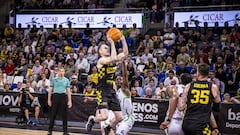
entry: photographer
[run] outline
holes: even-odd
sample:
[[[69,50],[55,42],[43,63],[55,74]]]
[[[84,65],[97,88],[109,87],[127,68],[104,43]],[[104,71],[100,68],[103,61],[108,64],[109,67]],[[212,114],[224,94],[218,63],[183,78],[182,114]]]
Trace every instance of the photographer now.
[[[25,118],[26,116],[27,123],[28,125],[33,123],[36,127],[39,123],[38,119],[39,117],[40,109],[40,105],[38,99],[39,98],[34,97],[30,92],[29,88],[27,87],[21,90],[19,95],[18,102],[21,108],[24,113]],[[29,117],[30,112],[34,112],[35,113],[34,117],[35,115],[35,119],[33,122]]]

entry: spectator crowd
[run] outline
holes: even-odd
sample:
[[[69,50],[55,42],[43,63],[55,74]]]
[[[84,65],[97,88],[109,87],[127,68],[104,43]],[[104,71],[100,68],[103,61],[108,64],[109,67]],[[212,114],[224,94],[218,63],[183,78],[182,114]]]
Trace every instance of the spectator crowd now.
[[[239,63],[240,57],[240,44],[239,46],[240,32],[237,23],[233,27],[229,27],[227,21],[224,27],[218,27],[218,23],[215,23],[215,27],[209,28],[205,22],[203,27],[199,27],[189,28],[187,22],[183,28],[178,28],[178,24],[173,28],[170,27],[163,30],[159,30],[153,35],[141,33],[134,23],[132,28],[125,28],[125,25],[121,30],[126,37],[129,48],[136,49],[126,59],[126,63],[128,71],[129,80],[133,96],[149,98],[168,99],[166,88],[171,85],[180,83],[178,77],[183,73],[191,73],[194,79],[197,64],[202,63],[206,63],[210,65],[209,80],[218,86],[222,94],[228,93],[232,96],[239,94],[240,68]],[[61,26],[54,25],[52,29],[46,29],[41,25],[38,29],[36,25],[28,26],[28,28],[15,28],[8,24],[6,24],[1,40],[0,63],[0,85],[1,91],[11,91],[20,92],[22,87],[30,86],[31,92],[42,93],[47,93],[51,80],[56,77],[58,68],[64,67],[66,71],[65,76],[71,80],[71,89],[73,93],[80,93],[88,95],[93,95],[96,89],[97,79],[97,74],[96,63],[98,59],[98,44],[107,43],[105,34],[108,29],[93,29],[87,24],[85,29],[72,29],[70,23],[68,28],[63,28]],[[12,77],[19,77],[23,77],[17,84],[13,84]],[[117,42],[116,48],[118,52],[122,52],[121,44]],[[117,75],[121,75],[120,65],[118,65]]]

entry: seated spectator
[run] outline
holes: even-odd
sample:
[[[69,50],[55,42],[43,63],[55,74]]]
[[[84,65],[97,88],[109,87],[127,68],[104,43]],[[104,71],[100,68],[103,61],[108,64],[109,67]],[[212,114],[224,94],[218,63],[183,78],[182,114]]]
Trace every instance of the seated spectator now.
[[[48,93],[48,90],[50,86],[50,80],[46,78],[46,74],[42,74],[41,76],[41,80],[39,80],[37,84],[37,88],[36,92],[43,93],[44,94]]]
[[[26,62],[26,60],[27,59],[23,58],[22,57],[20,65],[15,68],[15,75],[20,76],[24,76],[24,78],[27,74],[28,66]]]
[[[61,48],[57,47],[56,48],[55,53],[53,55],[53,59],[54,59],[56,64],[58,64],[60,62],[66,64],[64,63],[68,60],[67,59],[69,59],[69,56],[71,53],[67,55],[67,58],[65,59],[64,55],[66,55],[62,52],[64,51],[59,49]]]
[[[179,84],[179,80],[178,79],[175,75],[174,71],[170,70],[167,78],[165,79],[164,84],[164,85],[166,88],[170,86],[173,80],[174,81],[175,81],[176,84]]]
[[[156,64],[154,60],[153,61],[153,57],[149,57],[148,60],[147,64],[146,62],[145,64],[144,71],[147,72],[149,70],[151,70],[155,72],[156,74]]]
[[[144,72],[145,65],[144,61],[140,56],[136,61],[136,69],[140,71],[140,72]]]
[[[151,78],[150,80],[149,78],[149,83],[143,87],[143,91],[145,92],[144,95],[148,94],[146,92],[147,87],[148,88],[152,88],[151,89],[152,94],[150,95],[154,95],[156,89],[155,80]]]
[[[18,92],[22,91],[23,88],[22,83],[23,82],[18,82],[17,84],[17,88],[15,88],[14,87],[13,92]]]
[[[91,68],[91,72],[90,76],[92,77],[92,81],[96,84],[98,84],[98,76],[97,67],[95,65]]]
[[[150,48],[154,46],[153,41],[150,37],[149,33],[148,35],[147,33],[144,38],[143,43],[146,48]],[[151,51],[151,53],[152,53],[152,52]]]
[[[176,37],[175,32],[174,34],[172,28],[168,28],[168,32],[165,33],[163,37],[165,47],[166,46],[168,47],[166,48],[171,48],[172,46],[175,42]]]
[[[177,59],[176,64],[179,64],[180,61],[182,61],[188,65],[190,61],[190,57],[189,54],[186,53],[186,48],[185,47],[181,47],[180,53],[181,51],[181,53],[177,55]]]
[[[145,48],[144,51],[144,53],[141,57],[142,59],[145,64],[147,63],[149,58],[153,58],[153,57],[152,53],[149,52],[149,48]]]
[[[88,61],[90,65],[95,65],[97,63],[98,57],[97,49],[92,48],[94,49],[90,50],[93,52],[87,54],[86,58]]]
[[[91,87],[93,86],[89,85],[86,85],[84,89],[84,92],[83,92],[85,96],[94,96],[96,91],[94,90],[97,90]]]
[[[4,85],[3,92],[11,92],[12,90],[10,84],[6,83]]]
[[[240,71],[239,71],[237,66],[232,64],[231,67],[231,69],[228,76],[228,80],[226,86],[226,92],[227,92],[232,96],[236,96],[240,80]]]
[[[33,75],[38,75],[39,76],[41,71],[43,67],[44,66],[40,65],[40,60],[35,60],[35,64],[33,65],[32,72]]]
[[[160,82],[159,85],[159,87],[157,87],[155,92],[153,96],[153,98],[158,99],[166,99],[167,97],[166,90],[166,86],[165,88],[163,82]]]
[[[208,55],[201,50],[199,50],[199,52],[196,58],[197,61],[196,62],[198,65],[200,63],[204,63],[209,64]]]
[[[157,73],[161,73],[164,72],[165,66],[166,66],[166,62],[164,60],[162,56],[157,56],[157,64],[156,62],[157,69]]]
[[[40,105],[37,99],[37,102],[34,101],[36,101],[34,96],[31,93],[28,88],[25,88],[20,91],[18,102],[27,120],[27,123],[28,125],[32,123],[33,121],[33,124],[37,126],[39,123],[39,119],[38,121],[40,110]],[[35,119],[36,120],[32,121],[29,116],[30,112],[34,113],[35,115]]]
[[[209,76],[208,81],[213,83],[213,84],[217,85],[220,90],[221,88],[220,80],[214,76],[216,75],[214,71],[212,70],[209,71]]]
[[[128,76],[128,80],[131,81],[131,79],[135,74],[135,70],[134,63],[132,63],[131,61],[127,63],[127,68]]]
[[[137,94],[141,97],[143,97],[145,92],[144,92],[142,87],[140,85],[138,80],[135,80],[134,82],[134,86],[133,87],[137,90]]]
[[[10,76],[14,74],[15,64],[14,64],[12,59],[8,59],[7,62],[7,63],[4,68],[5,73]]]
[[[78,71],[79,77],[80,80],[82,76],[83,77],[82,75],[85,73],[88,73],[90,68],[90,65],[88,61],[84,56],[84,54],[85,53],[81,52],[79,53],[79,57],[76,62],[75,65]]]
[[[68,79],[69,78],[74,74],[78,72],[77,71],[75,64],[74,66],[74,60],[73,59],[69,59],[66,66],[65,67],[65,75]]]
[[[139,97],[140,97],[137,92],[137,89],[135,87],[131,87],[131,96],[132,98]]]
[[[92,89],[96,89],[97,87],[97,85],[93,82],[92,77],[93,76],[89,75],[87,77],[87,81],[84,85],[85,88],[87,85],[90,85]]]
[[[79,93],[83,94],[84,88],[84,86],[81,81],[78,81],[78,79],[77,75],[72,75],[70,82],[70,83],[72,90],[74,90],[73,94],[74,93]]]
[[[155,72],[152,70],[148,70],[147,73],[147,75],[144,81],[144,85],[148,85],[152,79],[154,82],[153,84],[155,88],[156,87],[158,83],[158,80],[155,76]]]
[[[78,56],[77,55],[74,51],[72,51],[68,54],[67,54],[66,58],[65,62],[66,61],[67,64],[69,60],[72,59],[74,62],[75,63],[77,59]],[[62,60],[59,61],[63,61],[65,59],[63,55],[63,54],[60,56]],[[60,52],[60,54],[61,54],[61,53]]]
[[[168,49],[164,48],[164,46],[162,42],[160,44],[159,42],[159,47],[158,48],[154,50],[153,54],[155,57],[160,56],[165,57],[166,53],[167,55],[167,50]]]
[[[51,54],[48,54],[46,55],[47,59],[43,62],[47,64],[47,68],[50,69],[51,69],[51,67],[55,65],[55,61],[53,59]]]
[[[146,47],[145,48],[144,44],[142,40],[138,43],[138,46],[136,50],[136,55],[142,56],[142,54],[143,54]]]
[[[179,76],[183,73],[190,73],[189,69],[188,71],[187,69],[184,61],[180,61],[178,65],[179,67],[176,72],[176,75]]]
[[[134,86],[136,80],[137,81],[139,82],[139,87],[143,87],[144,85],[144,78],[145,77],[141,76],[141,72],[138,68],[135,72],[135,75],[131,77],[131,86]]]
[[[145,94],[144,98],[152,98],[153,97],[152,94],[152,89],[149,87],[145,89],[146,96]]]
[[[175,75],[176,73],[175,66],[175,62],[174,64],[173,60],[171,56],[168,56],[166,60],[166,65],[164,70],[166,73],[168,77],[168,74],[171,69],[174,73]]]
[[[36,92],[37,88],[36,90],[37,85],[37,81],[35,80],[38,80],[38,76],[34,75],[29,75],[26,80],[29,82],[30,82],[31,86],[35,91]]]
[[[232,101],[231,97],[229,93],[225,93],[223,97],[223,101],[221,102],[226,103],[232,103]]]
[[[25,85],[25,88],[21,90],[25,90],[24,89],[29,91],[31,93],[35,93],[35,91],[31,86],[31,84],[28,80]]]
[[[50,80],[50,81],[54,78],[58,76],[57,71],[58,73],[58,69],[59,69],[57,65],[55,65],[53,69],[53,70],[50,71],[50,74],[46,74],[46,78]]]

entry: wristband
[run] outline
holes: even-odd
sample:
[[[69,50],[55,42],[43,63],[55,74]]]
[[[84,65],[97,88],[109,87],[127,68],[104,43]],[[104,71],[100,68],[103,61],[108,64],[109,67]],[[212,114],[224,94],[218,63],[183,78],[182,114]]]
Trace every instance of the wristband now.
[[[218,131],[218,127],[214,127],[216,128],[212,128],[212,130],[216,130],[217,129]]]

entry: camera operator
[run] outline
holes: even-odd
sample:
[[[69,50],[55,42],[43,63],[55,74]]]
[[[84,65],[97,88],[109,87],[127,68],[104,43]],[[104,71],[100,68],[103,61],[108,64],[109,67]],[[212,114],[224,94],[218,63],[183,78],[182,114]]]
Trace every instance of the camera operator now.
[[[20,92],[18,102],[23,112],[24,112],[24,116],[26,117],[27,123],[28,125],[33,123],[36,127],[39,123],[38,119],[39,117],[40,109],[40,105],[37,97],[36,99],[30,92],[29,88],[27,87],[25,88],[23,88]],[[30,112],[34,113],[35,119],[33,122],[29,117]]]

